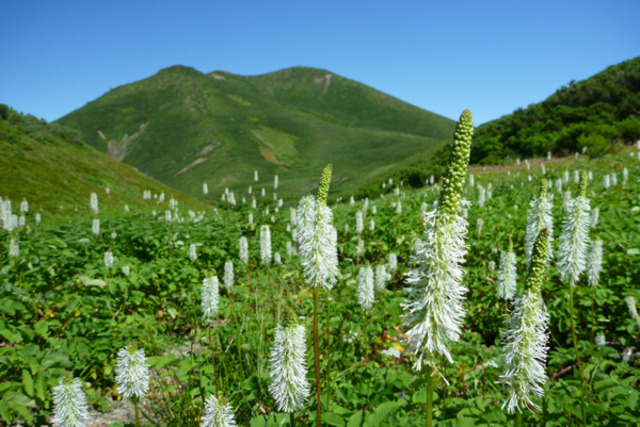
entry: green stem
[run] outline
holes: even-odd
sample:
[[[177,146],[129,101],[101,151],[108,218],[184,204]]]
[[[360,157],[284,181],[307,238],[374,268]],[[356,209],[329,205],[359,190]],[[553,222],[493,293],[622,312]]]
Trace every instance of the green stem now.
[[[594,347],[594,339],[595,317],[595,286],[592,286],[592,291],[591,318],[592,316],[591,333],[590,338],[592,351],[593,353]]]
[[[316,285],[314,288],[314,309],[313,320],[314,342],[315,373],[316,379],[317,412],[316,425],[317,427],[321,427],[321,403],[320,380],[320,372],[319,349],[319,342],[318,319],[318,299],[318,288]]]
[[[135,413],[135,426],[138,427],[139,427],[140,423],[139,419],[139,415],[138,398],[136,397],[133,398]]]
[[[570,285],[570,308],[571,328],[574,348],[576,355],[578,368],[581,381],[582,387],[583,396],[581,400],[582,412],[582,417],[583,425],[586,426],[587,417],[586,414],[585,401],[587,397],[586,383],[583,374],[582,365],[577,344],[577,340],[575,331],[574,308],[574,296],[573,285]]]
[[[290,415],[290,425],[293,427],[295,426],[295,417],[293,412],[291,412]]]
[[[516,427],[521,427],[522,425],[522,413],[519,411],[517,411],[516,414],[516,418],[515,423],[516,421]]]
[[[432,378],[433,371],[433,367],[429,365],[427,368],[427,396],[426,419],[426,427],[432,427],[433,411],[433,376]]]
[[[327,371],[326,369],[327,377],[326,385],[327,389],[327,411],[330,411],[331,397],[331,379],[330,375],[331,365],[331,358],[330,335],[330,327],[329,320],[330,322],[329,301],[329,294],[327,291],[326,304],[326,318],[325,333],[326,337],[327,359]]]
[[[213,344],[212,346],[211,331],[211,325],[208,325],[208,337],[209,345],[211,350],[212,358],[213,371],[215,384],[216,398],[220,397],[219,396],[218,378],[216,370],[215,354]]]

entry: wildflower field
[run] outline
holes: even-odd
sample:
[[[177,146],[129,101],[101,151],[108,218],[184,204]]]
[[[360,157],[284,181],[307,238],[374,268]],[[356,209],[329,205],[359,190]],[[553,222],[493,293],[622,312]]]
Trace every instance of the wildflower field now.
[[[636,148],[623,147],[618,154],[592,159],[585,155],[514,162],[506,166],[467,169],[458,214],[468,222],[459,286],[464,287],[445,309],[458,310],[459,332],[446,332],[447,351],[426,352],[420,343],[410,346],[411,313],[420,313],[410,290],[429,230],[429,222],[443,187],[440,179],[416,191],[396,182],[384,182],[383,198],[339,201],[328,195],[326,212],[321,209],[327,194],[286,203],[274,197],[274,177],[259,177],[250,194],[225,195],[221,206],[200,212],[187,211],[168,195],[145,194],[143,207],[103,212],[98,204],[114,195],[95,187],[96,196],[86,195],[86,216],[66,225],[50,226],[45,212],[36,223],[37,207],[3,200],[0,264],[0,415],[3,424],[47,425],[53,421],[55,387],[75,386],[84,396],[89,412],[108,412],[123,399],[135,399],[140,425],[315,425],[320,407],[322,426],[422,426],[429,416],[436,425],[579,425],[634,426],[639,421],[640,321],[635,304],[640,300],[640,160]],[[527,254],[535,260],[534,243],[527,235],[544,186],[550,210],[548,268],[543,261],[539,293],[546,316],[544,352],[532,355],[543,368],[531,382],[506,372],[513,367],[513,321],[508,321],[527,291]],[[580,176],[590,208],[582,257],[586,262],[573,284],[558,263],[569,251],[561,236],[568,213],[578,205]],[[335,237],[337,265],[323,265],[318,279],[310,276],[304,240],[315,238],[305,230],[305,212],[332,224],[337,233],[320,236],[330,245]],[[149,365],[140,377],[148,382],[145,390],[122,386],[126,363]],[[511,240],[517,288],[505,290],[500,258],[507,259]],[[596,276],[593,253],[599,239],[602,249],[601,271]],[[140,362],[126,362],[135,358],[137,349],[144,351]],[[287,372],[297,376],[291,384]]]

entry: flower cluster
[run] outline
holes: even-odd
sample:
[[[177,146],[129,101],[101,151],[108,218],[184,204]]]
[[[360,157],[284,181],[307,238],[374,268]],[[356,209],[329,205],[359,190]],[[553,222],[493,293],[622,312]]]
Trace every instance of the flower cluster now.
[[[425,215],[424,222],[425,232],[412,259],[415,267],[407,276],[407,296],[403,306],[405,310],[404,325],[409,328],[405,336],[409,346],[409,350],[418,356],[413,368],[420,370],[425,363],[434,369],[439,359],[438,354],[443,355],[452,363],[449,345],[459,339],[465,312],[462,306],[462,301],[467,290],[461,283],[463,272],[461,267],[467,250],[465,239],[467,231],[467,222],[459,213],[462,203],[461,192],[464,185],[470,152],[473,127],[471,113],[466,109],[462,114],[456,128],[451,149],[451,156],[443,180],[443,185],[438,201],[437,209]]]
[[[126,398],[135,397],[139,400],[144,398],[149,389],[149,383],[150,377],[149,370],[149,366],[146,361],[146,357],[142,349],[138,349],[135,343],[125,346],[119,350],[117,355],[116,378],[118,385],[117,391]]]
[[[306,364],[305,326],[298,324],[293,312],[287,310],[285,314],[284,325],[277,325],[275,332],[275,341],[270,358],[270,371],[271,383],[269,390],[275,400],[278,411],[291,412],[301,410],[309,394],[309,384],[306,378],[307,371]]]

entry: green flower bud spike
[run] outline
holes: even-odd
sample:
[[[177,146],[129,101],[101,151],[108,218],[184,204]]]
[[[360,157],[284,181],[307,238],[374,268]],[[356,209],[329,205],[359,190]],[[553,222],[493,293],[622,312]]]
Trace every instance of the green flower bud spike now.
[[[323,170],[320,181],[320,184],[318,192],[318,203],[322,206],[326,205],[329,190],[331,181],[332,171],[332,164],[328,164]]]
[[[525,285],[525,291],[537,295],[541,292],[549,245],[548,234],[549,236],[549,231],[545,227],[539,234],[534,245],[531,263],[529,267],[528,274]]]
[[[454,133],[454,138],[451,148],[450,157],[445,174],[442,180],[443,184],[439,199],[439,208],[446,216],[457,214],[459,210],[461,199],[461,193],[465,182],[469,160],[473,133],[473,121],[471,113],[468,109],[463,111],[457,124]]]

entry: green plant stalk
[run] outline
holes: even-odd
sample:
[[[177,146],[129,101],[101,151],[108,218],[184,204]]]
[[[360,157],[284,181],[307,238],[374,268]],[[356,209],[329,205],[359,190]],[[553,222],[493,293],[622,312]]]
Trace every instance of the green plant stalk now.
[[[433,367],[429,365],[427,368],[427,395],[426,418],[426,427],[432,427],[433,419],[433,376],[432,378],[433,371]]]
[[[522,425],[522,412],[518,411],[516,413],[515,421],[516,427],[521,427]]]
[[[578,368],[582,386],[583,398],[581,399],[582,413],[582,417],[583,425],[586,426],[587,418],[585,408],[585,400],[587,396],[586,383],[583,374],[582,365],[577,344],[577,340],[575,331],[574,308],[574,294],[573,287],[574,286],[570,285],[570,308],[571,328],[574,348],[576,355]]]
[[[135,426],[138,427],[140,426],[139,413],[138,400],[137,396],[134,396],[133,398],[135,414]]]
[[[326,338],[327,360],[327,370],[326,368],[327,378],[326,384],[327,392],[327,410],[330,411],[331,399],[331,378],[330,374],[331,366],[331,350],[330,343],[331,345],[330,334],[330,318],[329,305],[330,301],[329,297],[329,293],[327,291],[326,296],[326,319],[325,332]]]
[[[295,417],[293,412],[291,412],[290,415],[290,424],[292,427],[295,426]]]
[[[595,286],[592,286],[592,290],[591,313],[592,320],[591,325],[591,333],[590,335],[591,347],[593,353],[594,347],[594,340],[595,318]]]
[[[314,286],[314,311],[313,320],[314,342],[314,355],[315,365],[316,387],[317,407],[317,411],[316,426],[321,427],[321,402],[320,379],[319,343],[318,318],[318,307],[319,303],[318,290],[318,286]]]
[[[219,395],[218,377],[217,375],[216,368],[215,355],[214,348],[212,343],[211,334],[211,325],[208,325],[208,338],[209,344],[211,351],[212,357],[212,361],[214,377],[216,395],[216,399]]]

